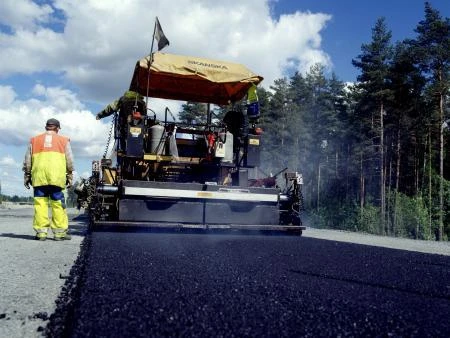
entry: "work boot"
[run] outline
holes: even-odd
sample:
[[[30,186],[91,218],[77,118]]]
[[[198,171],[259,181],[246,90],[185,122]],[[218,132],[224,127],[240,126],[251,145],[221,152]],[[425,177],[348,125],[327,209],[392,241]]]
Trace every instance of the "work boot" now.
[[[37,235],[35,235],[35,240],[44,241],[46,240],[46,236],[42,236],[41,234],[41,236]]]
[[[55,241],[70,240],[71,240],[71,235],[69,234],[64,234],[66,235],[56,237],[55,235],[54,239]]]

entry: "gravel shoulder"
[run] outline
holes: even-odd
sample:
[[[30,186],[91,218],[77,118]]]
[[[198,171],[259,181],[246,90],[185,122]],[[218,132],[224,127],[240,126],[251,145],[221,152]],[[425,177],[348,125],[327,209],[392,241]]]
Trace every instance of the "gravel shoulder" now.
[[[33,206],[0,205],[0,245],[2,254],[0,256],[0,337],[40,337],[43,329],[47,324],[49,317],[57,307],[55,301],[58,297],[74,262],[78,255],[81,243],[87,231],[87,225],[75,220],[80,211],[73,209],[69,209],[69,225],[72,241],[54,241],[51,236],[44,242],[34,240],[34,232],[32,228]]]
[[[396,249],[433,254],[445,255],[450,256],[450,242],[440,242],[434,241],[416,240],[375,235],[336,230],[322,229],[308,227],[303,233],[303,236],[312,238],[345,242]]]

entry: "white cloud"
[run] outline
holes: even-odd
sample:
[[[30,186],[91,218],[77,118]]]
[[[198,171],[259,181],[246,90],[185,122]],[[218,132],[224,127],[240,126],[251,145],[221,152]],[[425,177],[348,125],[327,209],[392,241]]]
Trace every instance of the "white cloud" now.
[[[45,87],[41,85],[36,85],[32,91],[36,96],[28,100],[23,101],[17,100],[10,101],[8,107],[0,108],[0,113],[2,117],[0,121],[0,145],[9,146],[18,146],[27,144],[30,137],[35,135],[44,131],[45,121],[50,118],[57,118],[61,124],[61,133],[70,137],[73,150],[75,156],[80,158],[99,156],[106,141],[106,135],[108,131],[108,124],[95,120],[93,113],[83,108],[85,106],[78,100],[77,95],[66,89],[62,89],[58,87]],[[11,93],[10,96],[14,97],[16,93]]]
[[[69,90],[58,87],[49,87],[47,88],[41,84],[36,84],[32,90],[32,94],[45,98],[46,102],[50,103],[58,110],[67,110],[68,107],[79,110],[84,108],[84,104],[79,101],[75,93],[74,93]]]
[[[9,155],[5,156],[7,157],[0,158],[0,166],[5,167],[19,167],[20,165],[14,158]]]
[[[138,0],[122,1],[84,1],[82,6],[77,0],[54,0],[53,7],[65,14],[66,23],[63,31],[52,31],[48,25],[40,27],[23,25],[23,20],[16,19],[5,21],[7,25],[11,25],[13,33],[0,35],[0,74],[29,73],[47,71],[62,75],[80,89],[80,98],[105,102],[111,100],[128,88],[135,62],[149,53],[153,29],[154,18],[157,14],[171,44],[164,52],[213,58],[243,63],[266,79],[262,84],[268,88],[275,79],[283,76],[286,69],[293,70],[287,60],[296,60],[295,70],[303,72],[317,62],[331,67],[330,57],[320,49],[321,31],[331,17],[324,14],[296,13],[281,15],[278,20],[271,17],[269,2],[260,0],[216,2],[211,0],[143,1]],[[38,6],[30,1],[17,0],[18,6],[33,23],[47,20],[51,12],[47,5]],[[12,0],[0,5],[0,12],[5,9],[11,11]]]
[[[12,86],[1,86],[0,84],[0,108],[8,107],[15,99],[16,98],[16,94]]]
[[[27,0],[23,1],[13,0],[2,0],[0,7],[0,22],[5,25],[7,25],[15,29],[25,28],[28,29],[35,29],[36,25],[48,22],[53,11],[53,9],[48,4],[39,5],[32,1]]]
[[[48,71],[56,73],[63,72],[67,69],[65,58],[65,53],[69,52],[62,34],[58,33],[46,28],[40,27],[35,31],[20,29],[16,30],[12,35],[0,33],[0,46],[1,50],[0,57],[0,73],[4,76],[11,75],[16,73],[29,74],[44,71]]]

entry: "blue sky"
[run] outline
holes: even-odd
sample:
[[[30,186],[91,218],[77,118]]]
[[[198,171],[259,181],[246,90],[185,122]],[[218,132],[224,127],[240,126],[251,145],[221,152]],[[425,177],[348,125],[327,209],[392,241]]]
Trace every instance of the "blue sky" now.
[[[367,1],[345,0],[229,0],[223,3],[212,0],[110,0],[106,1],[94,0],[1,0],[0,5],[0,176],[3,194],[31,195],[23,188],[21,166],[28,139],[35,134],[42,132],[46,119],[56,116],[62,123],[61,133],[70,136],[76,162],[77,176],[89,176],[91,161],[100,158],[103,154],[111,119],[96,121],[95,114],[105,105],[122,94],[128,87],[135,62],[149,53],[155,16],[157,16],[171,44],[163,52],[204,57],[242,63],[264,77],[263,86],[268,88],[275,79],[290,75],[286,70],[304,72],[315,63],[322,63],[330,74],[333,70],[342,81],[354,82],[359,72],[350,63],[360,52],[361,44],[371,42],[371,31],[377,19],[384,16],[393,36],[392,42],[415,37],[414,29],[424,17],[424,0],[389,0]],[[173,112],[177,112],[181,103],[150,99],[151,108],[161,114],[166,106]],[[450,0],[430,0],[431,5],[444,17],[450,17]]]
[[[424,0],[367,0],[363,1],[347,0],[279,0],[274,5],[276,15],[297,11],[309,11],[313,13],[321,12],[331,14],[332,18],[327,23],[321,34],[323,50],[330,55],[333,63],[333,70],[342,81],[355,81],[359,71],[351,65],[351,60],[361,53],[361,44],[371,42],[371,30],[378,18],[385,17],[387,26],[392,32],[392,42],[400,41],[406,38],[414,38],[416,34],[414,30],[419,22],[424,19]],[[450,17],[450,0],[431,0],[430,3],[433,8],[439,11],[442,17]]]

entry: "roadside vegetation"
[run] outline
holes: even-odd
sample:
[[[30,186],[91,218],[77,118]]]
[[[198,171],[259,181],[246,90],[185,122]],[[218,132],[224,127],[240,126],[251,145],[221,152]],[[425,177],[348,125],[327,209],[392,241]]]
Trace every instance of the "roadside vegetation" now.
[[[15,196],[0,195],[0,205],[4,203],[4,202],[8,202],[22,204],[33,204],[33,199],[31,196],[27,197],[20,196],[14,195]]]
[[[259,95],[262,107],[262,126],[265,132],[263,160],[265,172],[275,172],[284,167],[294,168],[303,174],[305,205],[311,224],[322,227],[342,229],[385,235],[434,240],[447,240],[450,236],[450,112],[449,95],[450,73],[450,19],[443,17],[426,2],[424,19],[416,25],[417,38],[391,43],[391,34],[383,17],[378,20],[372,30],[372,41],[362,44],[360,53],[351,61],[359,70],[358,82],[354,84],[341,83],[334,74],[326,78],[322,65],[314,65],[306,75],[296,73],[290,77],[277,80],[271,92],[260,89]]]
[[[31,196],[19,196],[15,195],[11,196],[0,194],[0,205],[4,204],[4,202],[25,205],[33,205],[33,197]],[[66,190],[66,205],[69,207],[76,207],[77,205],[77,196],[74,191],[74,187],[79,183],[77,181],[73,186]]]

